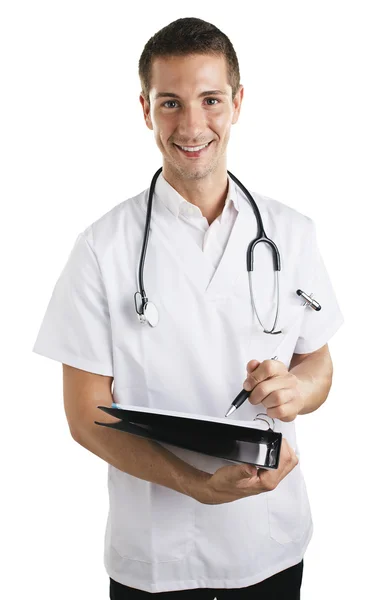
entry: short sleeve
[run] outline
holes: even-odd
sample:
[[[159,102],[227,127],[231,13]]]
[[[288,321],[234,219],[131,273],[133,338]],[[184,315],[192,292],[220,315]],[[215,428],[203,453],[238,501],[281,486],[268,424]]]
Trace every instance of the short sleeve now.
[[[308,235],[306,239],[306,246],[308,253],[303,259],[306,263],[312,274],[310,278],[310,289],[304,291],[313,297],[321,306],[321,310],[317,311],[308,306],[305,309],[304,315],[298,339],[295,347],[294,352],[299,354],[310,353],[324,346],[340,327],[344,322],[344,318],[342,314],[332,285],[318,246],[315,223],[310,218],[310,227]]]
[[[66,264],[54,288],[36,340],[32,351],[38,354],[83,370],[107,376],[113,376],[112,341],[110,319],[107,298],[97,258],[85,234],[81,232],[77,238]]]

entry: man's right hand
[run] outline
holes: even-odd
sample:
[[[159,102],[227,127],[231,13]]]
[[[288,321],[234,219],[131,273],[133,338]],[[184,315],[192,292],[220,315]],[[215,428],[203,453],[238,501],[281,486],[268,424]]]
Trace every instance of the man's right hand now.
[[[259,468],[245,463],[233,466],[223,466],[207,479],[205,484],[200,502],[204,504],[220,504],[230,502],[250,496],[270,491],[276,488],[280,482],[298,463],[298,458],[284,437],[283,437],[280,454],[279,465],[278,469],[270,470]]]

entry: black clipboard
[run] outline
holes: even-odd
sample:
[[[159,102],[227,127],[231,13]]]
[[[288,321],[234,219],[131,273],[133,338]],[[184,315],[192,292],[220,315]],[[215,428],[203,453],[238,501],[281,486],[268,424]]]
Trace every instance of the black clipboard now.
[[[174,414],[170,411],[165,411],[173,414],[166,414],[148,409],[98,406],[99,409],[120,420],[114,423],[104,423],[93,421],[98,425],[127,432],[145,438],[201,453],[225,459],[239,463],[248,463],[264,469],[278,469],[282,438],[282,434],[271,429],[261,429],[223,421],[223,419],[217,419],[178,414]]]

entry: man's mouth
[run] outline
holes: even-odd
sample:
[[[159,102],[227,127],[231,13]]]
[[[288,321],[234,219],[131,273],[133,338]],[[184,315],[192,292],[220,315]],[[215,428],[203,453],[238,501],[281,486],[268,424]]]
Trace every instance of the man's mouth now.
[[[206,150],[212,142],[212,139],[211,141],[205,144],[196,146],[181,146],[177,144],[173,144],[186,156],[196,158],[202,155]]]

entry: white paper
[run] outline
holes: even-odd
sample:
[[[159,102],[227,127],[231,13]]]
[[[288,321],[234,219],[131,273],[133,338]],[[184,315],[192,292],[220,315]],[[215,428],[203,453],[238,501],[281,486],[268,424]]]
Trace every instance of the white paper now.
[[[147,407],[143,407],[131,405],[124,405],[113,403],[111,408],[118,408],[124,410],[133,410],[148,413],[179,417],[180,418],[192,418],[207,422],[212,422],[228,424],[256,429],[265,430],[269,428],[268,424],[264,421],[256,420],[247,421],[241,420],[236,420],[226,417],[220,418],[203,415],[199,415],[191,413],[185,413],[162,409],[152,409]]]

